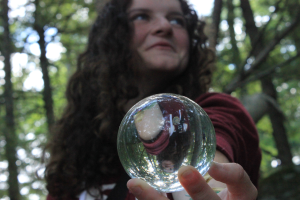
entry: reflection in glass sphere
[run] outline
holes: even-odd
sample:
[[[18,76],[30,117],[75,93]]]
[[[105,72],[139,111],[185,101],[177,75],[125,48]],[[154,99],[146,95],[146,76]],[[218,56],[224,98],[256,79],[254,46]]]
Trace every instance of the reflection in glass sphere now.
[[[179,191],[183,189],[177,177],[180,166],[185,165],[192,165],[204,176],[208,170],[215,154],[216,146],[215,132],[212,124],[208,116],[200,106],[191,100],[183,96],[172,94],[160,94],[151,96],[140,101],[130,109],[123,119],[119,128],[117,144],[119,157],[126,172],[133,178],[139,178],[146,181],[150,185],[157,190],[164,192],[172,192]]]

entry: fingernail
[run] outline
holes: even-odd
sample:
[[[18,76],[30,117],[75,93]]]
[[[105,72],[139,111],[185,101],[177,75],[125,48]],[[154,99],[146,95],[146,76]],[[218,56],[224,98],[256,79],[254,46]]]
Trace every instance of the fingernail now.
[[[223,166],[223,165],[217,162],[213,161],[211,165],[210,169],[212,169],[222,170]],[[208,170],[210,171],[212,170]]]
[[[142,190],[140,187],[136,186],[135,187],[131,187],[127,189],[131,190],[129,191],[135,195],[137,195],[141,194]]]
[[[191,169],[187,169],[182,173],[182,177],[185,179],[189,179],[192,178],[193,171]]]
[[[218,167],[221,165],[217,162],[213,161],[212,162],[211,166]]]

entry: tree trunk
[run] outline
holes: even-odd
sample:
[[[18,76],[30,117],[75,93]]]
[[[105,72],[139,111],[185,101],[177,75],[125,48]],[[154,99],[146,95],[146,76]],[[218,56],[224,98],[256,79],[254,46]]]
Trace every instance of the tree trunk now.
[[[231,56],[232,63],[235,65],[236,69],[236,74],[242,73],[243,67],[241,67],[241,59],[239,50],[237,45],[236,36],[234,28],[234,21],[235,17],[234,10],[233,0],[227,0],[227,6],[228,12],[227,17],[227,21],[229,29],[230,39],[230,43],[232,47],[231,50],[232,51]],[[247,91],[246,87],[241,87],[241,96],[245,96],[247,95]]]
[[[273,135],[278,151],[278,157],[281,161],[283,165],[288,165],[292,164],[292,155],[285,128],[284,127],[284,118],[282,113],[277,112],[279,111],[270,105],[268,112],[272,125],[273,131]],[[250,4],[248,0],[241,0],[241,6],[243,13],[243,15],[246,21],[246,31],[250,38],[252,47],[256,49],[252,51],[254,56],[257,57],[260,51],[264,50],[264,47],[262,38],[258,38],[259,34],[258,28],[256,27],[252,10]],[[269,77],[261,80],[263,92],[271,97],[277,102],[276,91],[270,75]]]
[[[293,164],[292,159],[292,155],[288,141],[286,130],[283,123],[284,122],[284,118],[283,113],[281,113],[276,109],[274,107],[270,106],[268,112],[269,117],[272,124],[273,131],[273,135],[278,152],[278,157],[281,161],[281,164],[285,166],[287,165],[291,165]],[[276,90],[272,81],[271,77],[270,76],[261,80],[262,88],[264,93],[270,96],[275,100],[277,101],[277,95]]]
[[[3,43],[3,53],[5,60],[4,59],[5,81],[5,89],[4,93],[6,110],[5,122],[6,126],[4,132],[6,142],[5,149],[5,154],[8,161],[8,170],[9,174],[8,181],[8,192],[10,200],[19,200],[20,198],[18,178],[18,168],[16,164],[17,158],[16,154],[17,142],[17,137],[15,131],[14,113],[13,94],[13,89],[11,79],[11,70],[10,57],[12,53],[12,41],[10,37],[10,33],[8,19],[8,0],[2,0],[2,15],[4,30],[4,35],[2,43]]]
[[[253,11],[252,10],[250,4],[251,3],[247,0],[240,0],[240,4],[243,14],[243,16],[245,20],[245,24],[246,32],[250,38],[251,44],[253,49],[254,47],[255,49],[255,44],[262,45],[261,43],[256,43],[259,35],[258,33],[259,33],[258,29],[255,24]],[[263,48],[259,48],[260,50]]]
[[[229,28],[230,37],[230,41],[232,46],[231,51],[232,49],[232,61],[235,66],[238,67],[241,63],[240,53],[238,48],[237,46],[237,42],[235,37],[234,22],[235,17],[234,13],[234,9],[233,0],[227,0],[227,6],[228,12],[227,21]],[[241,69],[236,70],[239,72],[240,70]]]
[[[209,47],[215,51],[217,43],[217,41],[219,30],[220,19],[221,15],[222,7],[222,0],[215,0],[214,3],[214,8],[212,16],[212,23],[209,28],[210,29],[209,32],[210,32],[209,37]]]
[[[37,32],[39,36],[39,38],[38,45],[39,43],[41,53],[40,58],[40,65],[42,70],[44,85],[43,95],[44,105],[46,112],[47,121],[49,133],[51,130],[51,128],[54,123],[53,101],[52,96],[51,82],[50,80],[48,68],[49,64],[47,59],[46,56],[46,48],[44,30],[44,26],[39,17],[40,8],[39,4],[39,0],[36,0],[35,3],[36,8],[35,15],[35,22],[34,27]]]

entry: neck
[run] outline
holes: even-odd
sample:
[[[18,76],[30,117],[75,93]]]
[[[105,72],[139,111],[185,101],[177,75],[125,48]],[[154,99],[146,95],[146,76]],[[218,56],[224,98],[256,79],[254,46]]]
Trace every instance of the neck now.
[[[170,82],[171,81],[164,77],[167,77],[165,76],[160,77],[156,76],[150,76],[146,77],[139,77],[139,78],[136,82],[136,84],[138,88],[139,94],[138,96],[134,98],[129,100],[125,105],[124,107],[124,111],[126,112],[135,104],[142,99],[155,94],[163,93]]]

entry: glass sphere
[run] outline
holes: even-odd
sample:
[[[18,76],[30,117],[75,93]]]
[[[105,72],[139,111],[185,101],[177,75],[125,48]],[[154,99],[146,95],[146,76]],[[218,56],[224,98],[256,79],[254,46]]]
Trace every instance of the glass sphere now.
[[[190,165],[194,167],[204,176],[208,170],[214,158],[216,147],[215,131],[211,122],[208,116],[205,112],[198,104],[186,97],[173,94],[158,94],[146,98],[140,101],[129,110],[123,119],[119,128],[117,143],[119,158],[126,172],[133,178],[139,178],[145,181],[151,186],[157,190],[163,192],[175,192],[183,189],[178,179],[178,171],[180,167]]]

